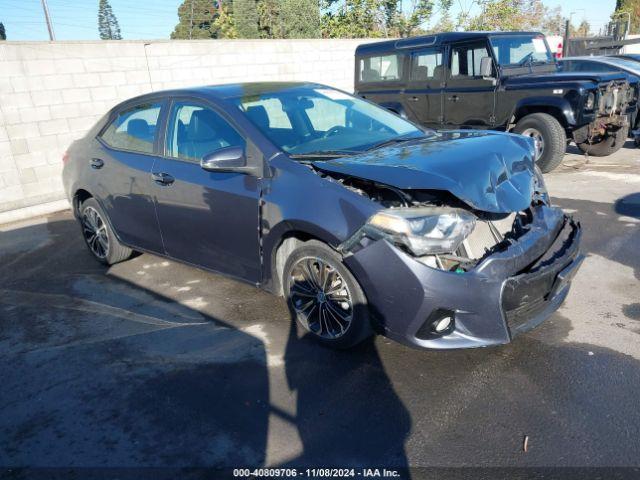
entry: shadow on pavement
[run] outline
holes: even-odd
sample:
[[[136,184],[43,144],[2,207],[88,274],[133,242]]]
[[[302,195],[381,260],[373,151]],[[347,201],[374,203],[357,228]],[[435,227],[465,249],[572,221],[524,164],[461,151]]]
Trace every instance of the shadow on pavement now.
[[[301,466],[357,466],[368,465],[409,466],[403,447],[411,426],[410,416],[392,386],[372,340],[350,352],[334,351],[317,345],[306,336],[299,340],[292,322],[284,356],[286,379],[297,400],[295,414],[288,414],[271,405],[269,362],[264,341],[244,327],[246,315],[241,311],[222,318],[190,307],[163,293],[171,287],[142,288],[135,271],[102,268],[88,253],[74,220],[68,219],[16,229],[0,243],[0,311],[3,327],[0,333],[0,371],[4,393],[0,400],[0,465],[48,467],[221,467],[257,467],[266,465],[270,415],[277,417],[297,430],[303,452],[289,463]],[[236,284],[235,291],[255,292],[254,288]],[[225,301],[244,303],[241,297]],[[254,323],[265,319],[251,318]]]

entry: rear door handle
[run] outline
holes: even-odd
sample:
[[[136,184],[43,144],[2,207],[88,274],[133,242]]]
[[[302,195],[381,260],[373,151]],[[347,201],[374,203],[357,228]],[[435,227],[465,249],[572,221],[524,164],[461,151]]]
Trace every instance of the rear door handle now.
[[[415,96],[411,96],[413,97],[409,97],[409,101],[415,102],[419,101],[419,97]]]
[[[174,177],[167,173],[161,172],[155,172],[151,174],[153,179],[155,183],[160,184],[158,185],[168,186],[174,183],[175,180]]]
[[[92,158],[90,162],[91,167],[95,169],[99,169],[103,167],[104,166],[104,162],[102,159],[96,158]]]
[[[454,95],[447,97],[447,100],[451,101],[456,102],[460,100],[460,97],[457,95]]]

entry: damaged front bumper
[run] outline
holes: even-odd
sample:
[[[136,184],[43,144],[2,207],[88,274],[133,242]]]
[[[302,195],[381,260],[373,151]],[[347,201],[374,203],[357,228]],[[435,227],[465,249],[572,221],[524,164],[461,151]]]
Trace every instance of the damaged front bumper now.
[[[537,326],[560,306],[568,292],[571,280],[584,258],[579,249],[581,234],[580,225],[562,213],[561,209],[544,206],[537,206],[533,208],[533,220],[526,233],[505,248],[486,257],[471,270],[464,272],[445,271],[427,266],[385,240],[377,240],[344,257],[344,261],[358,279],[367,297],[372,313],[384,335],[402,343],[418,347],[436,349],[469,348],[509,343],[514,336]],[[450,315],[454,321],[444,334],[439,334],[431,328],[441,315]]]

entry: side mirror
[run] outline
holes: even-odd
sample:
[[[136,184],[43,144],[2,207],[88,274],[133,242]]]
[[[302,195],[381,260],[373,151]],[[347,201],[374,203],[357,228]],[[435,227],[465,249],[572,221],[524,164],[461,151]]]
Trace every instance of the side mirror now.
[[[480,74],[483,78],[484,79],[492,79],[493,77],[492,61],[491,57],[483,57],[481,58],[480,67]]]
[[[218,149],[211,153],[204,156],[200,163],[201,168],[207,171],[214,172],[226,172],[249,173],[253,173],[255,169],[247,165],[245,153],[243,147],[233,146]]]

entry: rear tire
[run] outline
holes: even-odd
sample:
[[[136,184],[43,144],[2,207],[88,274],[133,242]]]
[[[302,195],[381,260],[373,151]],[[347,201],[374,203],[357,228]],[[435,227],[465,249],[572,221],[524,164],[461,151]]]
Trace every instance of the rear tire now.
[[[106,215],[97,201],[93,198],[89,198],[82,203],[79,208],[79,220],[84,240],[91,254],[101,263],[105,265],[111,265],[126,260],[131,257],[133,251],[120,243],[111,228]]]
[[[536,162],[543,173],[547,173],[553,170],[560,165],[566,152],[567,140],[564,128],[557,119],[550,115],[545,113],[533,113],[526,116],[519,120],[513,130],[515,133],[524,134],[530,136],[534,136],[538,132],[543,142],[543,148],[541,154]]]
[[[600,157],[611,155],[620,149],[626,141],[629,133],[629,127],[625,126],[616,131],[613,135],[608,136],[598,143],[594,144],[590,144],[586,142],[577,145],[581,151],[591,156]]]
[[[340,256],[333,250],[322,242],[312,240],[302,244],[291,253],[285,262],[282,278],[284,293],[291,311],[297,322],[319,342],[333,348],[344,349],[351,348],[373,334],[366,297],[356,279],[344,265]]]

